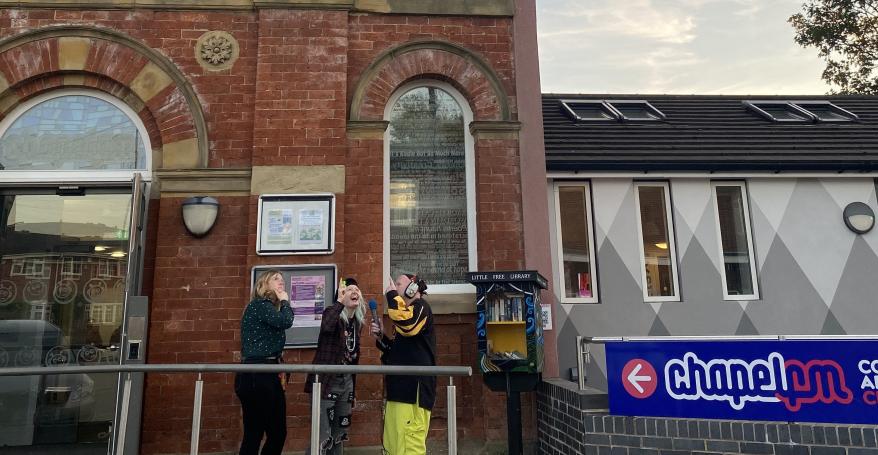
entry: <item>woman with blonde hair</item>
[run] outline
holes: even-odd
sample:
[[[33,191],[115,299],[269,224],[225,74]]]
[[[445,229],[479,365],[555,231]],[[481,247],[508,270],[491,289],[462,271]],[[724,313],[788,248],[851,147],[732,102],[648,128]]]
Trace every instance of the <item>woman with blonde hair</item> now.
[[[294,317],[285,288],[283,275],[277,269],[270,269],[259,275],[254,287],[252,299],[245,309],[241,322],[241,350],[242,364],[273,364],[282,362],[282,353],[286,338],[284,331],[292,326]],[[264,435],[266,439],[261,455],[281,454],[286,436],[286,398],[284,392],[283,374],[269,373],[238,373],[235,378],[235,391],[241,403],[243,414],[244,434],[240,449],[240,455],[255,455],[259,453],[260,445]]]
[[[336,304],[325,309],[322,315],[321,326],[313,364],[334,365],[356,365],[359,361],[361,339],[360,333],[364,325],[365,307],[362,294],[354,278],[346,278],[340,282]],[[348,440],[348,431],[352,422],[352,411],[355,399],[356,376],[349,374],[321,375],[323,386],[320,403],[320,416],[319,431],[321,455],[340,455],[343,451],[344,442]],[[305,392],[312,393],[314,379],[313,375],[309,375],[306,383]]]

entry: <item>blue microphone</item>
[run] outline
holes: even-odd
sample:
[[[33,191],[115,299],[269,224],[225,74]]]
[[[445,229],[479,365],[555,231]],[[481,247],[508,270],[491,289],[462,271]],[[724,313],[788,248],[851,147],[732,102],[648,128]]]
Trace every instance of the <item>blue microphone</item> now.
[[[380,319],[377,312],[377,304],[374,299],[370,299],[369,303],[369,307],[371,312],[372,318],[372,322],[378,325],[380,331],[383,329],[383,324]]]
[[[377,323],[378,319],[377,310],[377,303],[374,299],[370,299],[368,304],[371,312],[373,321]]]

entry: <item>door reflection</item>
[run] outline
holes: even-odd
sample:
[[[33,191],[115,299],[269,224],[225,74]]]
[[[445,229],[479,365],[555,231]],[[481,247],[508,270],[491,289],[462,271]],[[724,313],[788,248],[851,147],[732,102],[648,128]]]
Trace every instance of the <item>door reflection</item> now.
[[[0,243],[0,367],[120,364],[120,334],[123,322],[131,195],[94,192],[79,196],[61,196],[53,194],[6,194],[2,195]],[[10,453],[106,453],[116,409],[118,374],[71,375],[60,375],[0,378],[0,453]]]

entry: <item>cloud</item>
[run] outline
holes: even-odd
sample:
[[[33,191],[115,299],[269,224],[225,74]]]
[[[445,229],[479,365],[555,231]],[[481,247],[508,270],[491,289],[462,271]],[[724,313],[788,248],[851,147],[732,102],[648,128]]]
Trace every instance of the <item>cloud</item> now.
[[[802,7],[799,0],[603,0],[538,0],[538,36],[543,92],[617,93],[779,93],[823,93],[827,89],[820,79],[822,64],[814,52],[806,52],[793,41],[787,18]]]
[[[542,32],[538,35],[543,39],[563,36],[619,36],[636,37],[666,43],[684,43],[692,41],[695,37],[695,19],[683,9],[671,9],[659,7],[651,0],[627,0],[623,2],[591,2],[586,6],[576,1],[554,2],[559,4],[553,9],[540,8],[541,16],[547,17],[554,22],[558,21],[575,27]]]
[[[752,18],[755,18],[757,14],[763,11],[765,5],[763,0],[739,0],[735,2],[741,7],[733,14],[740,16],[744,16]]]

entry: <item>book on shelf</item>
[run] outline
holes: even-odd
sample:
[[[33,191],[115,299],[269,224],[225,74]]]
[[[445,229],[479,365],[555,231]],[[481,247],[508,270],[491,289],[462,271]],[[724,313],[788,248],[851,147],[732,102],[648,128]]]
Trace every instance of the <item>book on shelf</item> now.
[[[523,360],[527,357],[521,353],[517,351],[507,351],[503,352],[491,352],[491,358],[501,360]]]
[[[524,295],[510,295],[512,296],[496,297],[489,300],[485,306],[486,318],[487,322],[521,322],[525,320]]]

